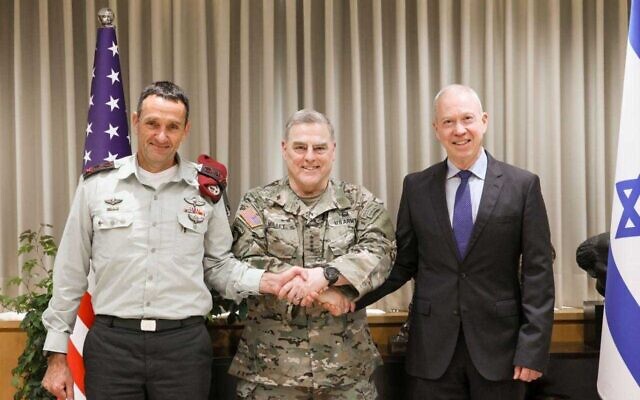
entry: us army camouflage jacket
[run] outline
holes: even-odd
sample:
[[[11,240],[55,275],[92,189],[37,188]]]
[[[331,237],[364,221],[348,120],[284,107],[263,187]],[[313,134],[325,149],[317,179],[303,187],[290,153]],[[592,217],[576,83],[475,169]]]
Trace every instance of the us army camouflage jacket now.
[[[358,297],[382,284],[388,275],[395,255],[394,231],[388,214],[382,203],[363,187],[332,180],[323,196],[312,207],[308,207],[293,193],[286,178],[247,192],[242,200],[233,224],[234,244],[232,249],[236,257],[256,267],[277,273],[296,265],[310,268],[327,263],[337,268],[352,285],[351,292]],[[335,318],[318,306],[305,309],[291,305],[270,295],[248,298],[249,314],[238,350],[229,373],[246,380],[274,385],[313,387],[332,387],[349,385],[369,377],[381,360],[370,335],[364,310]]]

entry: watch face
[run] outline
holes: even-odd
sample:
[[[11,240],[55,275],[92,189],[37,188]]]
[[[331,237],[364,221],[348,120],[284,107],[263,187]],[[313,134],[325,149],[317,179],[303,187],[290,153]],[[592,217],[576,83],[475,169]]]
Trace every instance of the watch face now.
[[[329,281],[329,285],[333,284],[338,280],[339,276],[339,272],[336,268],[332,267],[325,267],[324,271],[324,275],[327,280]]]

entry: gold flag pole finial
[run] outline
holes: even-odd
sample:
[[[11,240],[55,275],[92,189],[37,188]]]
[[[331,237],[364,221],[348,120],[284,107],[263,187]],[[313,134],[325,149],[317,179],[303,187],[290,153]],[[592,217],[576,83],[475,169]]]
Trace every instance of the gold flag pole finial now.
[[[115,18],[113,11],[109,8],[103,8],[98,11],[98,18],[103,27],[113,27],[113,22]]]

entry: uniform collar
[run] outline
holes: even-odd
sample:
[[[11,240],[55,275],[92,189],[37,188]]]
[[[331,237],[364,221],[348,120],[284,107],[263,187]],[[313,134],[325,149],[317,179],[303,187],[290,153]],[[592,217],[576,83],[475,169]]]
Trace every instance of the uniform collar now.
[[[312,219],[319,215],[331,210],[348,208],[352,203],[347,197],[344,192],[342,185],[338,185],[333,179],[330,179],[327,188],[325,192],[314,206],[308,211],[308,219]],[[293,191],[290,186],[288,177],[279,180],[278,189],[274,197],[274,203],[282,207],[286,212],[294,214],[299,214],[308,209],[304,203]]]
[[[196,178],[197,173],[192,164],[186,161],[182,161],[180,155],[176,152],[176,160],[178,167],[178,172],[170,182],[176,182],[182,180],[191,185],[198,185]],[[118,178],[123,180],[134,174],[139,182],[140,180],[137,174],[137,169],[139,166],[136,154],[116,160],[115,165],[118,170]]]

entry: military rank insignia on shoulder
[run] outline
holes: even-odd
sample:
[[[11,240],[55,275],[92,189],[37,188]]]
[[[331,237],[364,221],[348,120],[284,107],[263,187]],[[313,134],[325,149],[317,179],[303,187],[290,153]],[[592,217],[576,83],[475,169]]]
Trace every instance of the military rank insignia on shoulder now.
[[[83,175],[84,179],[88,179],[87,178],[100,172],[115,169],[115,165],[113,161],[108,161],[88,168],[84,171]]]

